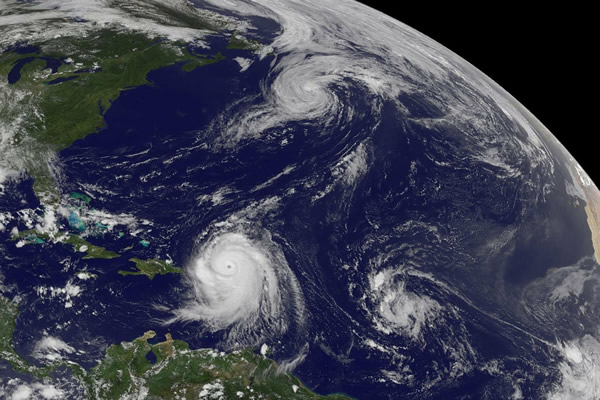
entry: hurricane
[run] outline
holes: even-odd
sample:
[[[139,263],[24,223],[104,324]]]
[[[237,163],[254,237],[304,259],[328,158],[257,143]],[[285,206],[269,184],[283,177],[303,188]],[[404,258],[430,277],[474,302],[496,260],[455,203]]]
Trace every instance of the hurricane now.
[[[291,325],[300,326],[303,320],[303,300],[300,287],[282,252],[266,233],[250,235],[240,231],[228,231],[211,235],[200,246],[187,268],[186,273],[190,288],[187,301],[183,308],[177,310],[175,319],[185,321],[202,321],[211,332],[228,329],[228,337],[235,343],[257,343],[267,337],[273,337],[286,333]]]
[[[483,72],[422,33],[354,0],[0,0],[0,353],[0,398],[127,398],[200,397],[255,398],[418,399],[463,398],[600,399],[600,192],[575,159],[527,109]]]

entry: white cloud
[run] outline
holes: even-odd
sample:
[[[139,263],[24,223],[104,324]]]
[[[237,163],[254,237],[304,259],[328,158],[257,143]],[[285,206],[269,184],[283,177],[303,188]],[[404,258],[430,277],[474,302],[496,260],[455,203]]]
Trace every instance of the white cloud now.
[[[374,322],[377,329],[387,334],[394,332],[406,335],[417,341],[422,339],[422,328],[436,319],[442,308],[438,302],[431,298],[424,295],[417,295],[406,288],[406,283],[398,273],[391,268],[369,275],[370,297],[374,305]]]
[[[586,335],[581,338],[563,343],[559,342],[556,347],[564,357],[563,361],[559,363],[559,367],[562,377],[562,381],[553,390],[548,396],[549,400],[575,399],[582,400],[596,400],[600,398],[600,344],[597,339],[589,335]]]
[[[60,338],[52,336],[45,336],[36,343],[34,349],[33,354],[35,358],[42,359],[47,359],[45,360],[53,361],[62,359],[64,354],[70,354],[76,351],[74,348],[63,341]]]
[[[23,400],[30,399],[33,392],[32,388],[26,385],[22,384],[15,389],[12,394],[11,397],[12,400]]]

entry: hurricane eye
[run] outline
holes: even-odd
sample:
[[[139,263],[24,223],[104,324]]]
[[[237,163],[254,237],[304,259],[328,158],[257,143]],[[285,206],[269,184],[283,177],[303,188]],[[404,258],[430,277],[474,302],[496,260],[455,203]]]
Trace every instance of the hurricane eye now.
[[[185,319],[202,320],[212,329],[217,330],[232,326],[245,332],[256,330],[258,332],[268,326],[281,332],[288,328],[287,322],[279,325],[275,322],[287,317],[285,313],[286,308],[292,303],[301,310],[302,297],[294,276],[283,255],[271,241],[254,241],[241,233],[228,232],[211,238],[200,250],[194,262],[190,264],[191,272],[189,276],[194,290],[194,300],[185,308],[176,312]],[[247,340],[247,338],[236,336],[236,340]],[[294,312],[294,318],[302,315]]]
[[[218,269],[218,272],[224,275],[231,275],[235,273],[237,269],[236,265],[234,263],[228,262],[226,263],[225,263],[223,267]]]

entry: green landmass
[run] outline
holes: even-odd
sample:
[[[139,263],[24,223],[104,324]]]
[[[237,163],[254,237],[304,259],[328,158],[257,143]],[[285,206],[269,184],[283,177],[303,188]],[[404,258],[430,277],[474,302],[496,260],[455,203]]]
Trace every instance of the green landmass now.
[[[60,232],[52,236],[47,233],[42,233],[38,232],[34,229],[20,232],[11,238],[11,241],[24,240],[26,244],[42,244],[48,242],[55,242],[70,245],[75,252],[82,252],[86,253],[83,259],[111,259],[120,257],[119,254],[99,246],[94,245],[79,236],[65,232]]]
[[[17,304],[4,296],[0,295],[0,359],[7,361],[15,371],[29,373],[40,378],[47,377],[55,366],[41,367],[37,367],[30,364],[17,353],[13,346],[13,336],[15,329],[17,316],[19,311]]]
[[[157,275],[164,275],[172,273],[177,274],[183,274],[183,269],[172,265],[166,261],[158,259],[151,259],[145,260],[137,258],[132,258],[128,261],[134,262],[136,266],[136,271],[119,270],[118,273],[123,276],[131,275],[132,276],[142,275],[147,277],[151,280]]]
[[[184,341],[172,339],[171,335],[167,334],[164,341],[154,344],[147,343],[156,335],[154,331],[149,331],[133,341],[111,346],[107,351],[105,359],[97,366],[92,369],[86,379],[88,386],[93,388],[92,397],[102,399],[138,398],[139,393],[147,393],[143,397],[149,399],[184,399],[213,398],[236,399],[245,398],[280,399],[321,399],[340,400],[349,398],[341,395],[321,396],[310,391],[294,376],[281,372],[274,361],[248,350],[225,353],[210,349],[190,350],[188,344]],[[152,365],[146,356],[151,352],[155,355],[156,360]]]
[[[163,40],[140,33],[118,31],[111,29],[101,29],[86,36],[63,36],[39,43],[31,43],[40,47],[40,53],[20,54],[13,52],[0,53],[0,75],[4,80],[18,61],[31,57],[35,59],[21,67],[21,78],[11,85],[11,89],[18,90],[21,95],[13,100],[15,107],[0,111],[0,119],[10,121],[26,106],[32,109],[27,121],[23,121],[21,129],[15,138],[15,146],[24,146],[23,151],[30,154],[61,151],[75,141],[95,132],[104,126],[104,115],[121,92],[137,86],[151,84],[147,79],[148,72],[180,62],[185,72],[224,59],[220,53],[215,56],[191,54],[185,43]],[[34,156],[25,161],[27,170],[34,180],[34,191],[38,197],[48,203],[57,203],[60,198],[55,177],[46,160],[39,160]],[[48,70],[44,70],[46,63],[39,57],[47,57],[63,61],[55,74]],[[56,78],[77,78],[49,85]]]
[[[263,46],[259,41],[248,39],[234,32],[231,36],[228,44],[227,49],[238,50],[249,50],[254,51],[259,49]]]
[[[14,370],[30,374],[51,382],[50,372],[59,366],[65,366],[71,369],[74,376],[85,389],[89,399],[108,400],[128,398],[151,399],[187,399],[212,398],[237,399],[241,398],[270,399],[318,399],[341,400],[350,398],[339,394],[322,396],[310,391],[293,375],[282,372],[275,361],[254,353],[251,349],[226,353],[211,349],[201,349],[191,350],[185,341],[173,339],[168,333],[164,341],[153,344],[147,342],[157,335],[153,330],[132,341],[109,346],[103,359],[88,372],[74,362],[60,361],[45,367],[33,366],[16,353],[12,345],[18,308],[14,302],[0,295],[0,359],[8,361]],[[156,361],[150,362],[148,358],[149,352],[154,355]]]
[[[186,62],[182,65],[182,70],[186,72],[190,72],[194,70],[199,67],[207,65],[216,63],[225,59],[225,55],[224,57],[219,51],[214,57],[197,56],[197,59]]]
[[[70,57],[73,62],[61,64],[57,73],[40,79],[39,72],[45,63],[38,59],[24,66],[21,71],[21,78],[14,84],[16,88],[22,87],[35,93],[39,100],[40,110],[44,116],[44,121],[33,134],[40,142],[51,145],[57,150],[67,147],[75,141],[95,132],[104,125],[103,115],[122,91],[141,85],[148,84],[146,77],[150,71],[179,62],[211,63],[216,61],[211,58],[204,58],[191,54],[183,43],[174,43],[147,36],[141,33],[122,32],[107,29],[95,32],[86,37],[60,37],[38,44],[42,50],[39,56],[63,60]],[[5,71],[16,62],[31,55],[17,55],[8,52],[8,56],[0,56],[0,64],[4,65]],[[74,76],[78,78],[48,86],[47,81],[60,77],[65,78]]]
[[[111,259],[120,257],[119,254],[99,246],[94,245],[88,242],[82,238],[76,235],[70,234],[64,234],[65,240],[57,239],[63,243],[71,245],[74,251],[85,252],[86,254],[82,259]]]
[[[29,372],[28,363],[21,357],[17,354],[13,347],[13,334],[16,324],[16,319],[18,315],[18,306],[7,298],[0,295],[0,358],[9,362],[14,369],[21,372]]]

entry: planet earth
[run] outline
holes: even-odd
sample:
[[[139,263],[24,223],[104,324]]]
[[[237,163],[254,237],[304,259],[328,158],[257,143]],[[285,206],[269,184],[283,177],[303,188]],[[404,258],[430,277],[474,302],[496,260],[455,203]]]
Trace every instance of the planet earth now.
[[[556,138],[512,96],[461,57],[417,31],[369,7],[350,0],[6,0],[0,6],[0,397],[8,399],[193,399],[600,399],[600,194],[594,183]]]

